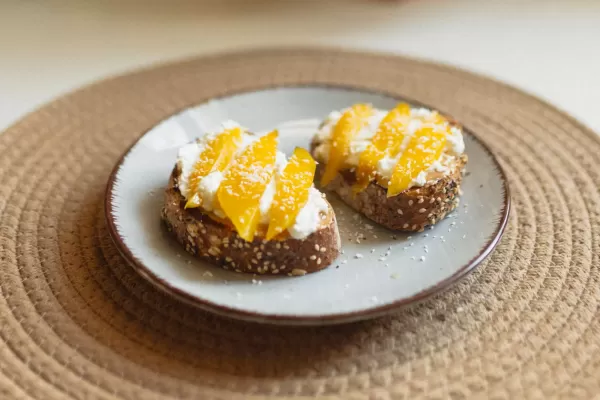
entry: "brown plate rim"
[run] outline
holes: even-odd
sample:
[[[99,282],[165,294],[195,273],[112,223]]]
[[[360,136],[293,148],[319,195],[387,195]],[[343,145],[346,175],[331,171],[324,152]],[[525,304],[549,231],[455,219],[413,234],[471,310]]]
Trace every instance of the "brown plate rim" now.
[[[358,311],[321,315],[302,316],[298,315],[266,314],[258,312],[242,310],[222,305],[197,297],[171,285],[165,280],[156,275],[131,252],[118,232],[114,218],[112,195],[117,174],[127,156],[140,139],[156,126],[156,123],[150,130],[143,132],[125,151],[119,159],[111,172],[106,187],[104,203],[105,218],[110,236],[118,251],[136,272],[160,290],[188,304],[225,317],[252,322],[286,325],[330,325],[354,322],[386,315],[403,307],[420,302],[445,290],[472,271],[486,259],[498,244],[507,226],[511,207],[511,197],[507,178],[504,170],[489,146],[470,129],[461,124],[463,130],[481,145],[496,166],[504,188],[503,208],[495,231],[477,255],[450,276],[434,285],[424,289],[414,295],[385,304]],[[382,91],[377,91],[358,86],[327,84],[264,85],[258,88],[212,97],[211,100],[262,90],[297,87],[332,88],[366,92],[383,95],[417,106],[438,110],[442,115],[451,116],[439,109],[411,99]],[[210,100],[206,100],[190,107],[203,104]],[[163,120],[170,118],[177,113],[173,113]]]

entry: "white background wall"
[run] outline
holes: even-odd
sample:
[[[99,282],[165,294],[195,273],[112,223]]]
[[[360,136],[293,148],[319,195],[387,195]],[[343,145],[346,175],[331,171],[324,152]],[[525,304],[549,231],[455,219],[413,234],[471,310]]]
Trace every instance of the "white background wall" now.
[[[60,94],[96,79],[153,63],[223,50],[261,46],[322,44],[387,51],[446,62],[505,81],[550,101],[600,133],[600,0],[523,0],[519,1],[431,0],[380,1],[368,0],[224,0],[218,1],[186,0],[0,0],[0,130],[30,110]]]

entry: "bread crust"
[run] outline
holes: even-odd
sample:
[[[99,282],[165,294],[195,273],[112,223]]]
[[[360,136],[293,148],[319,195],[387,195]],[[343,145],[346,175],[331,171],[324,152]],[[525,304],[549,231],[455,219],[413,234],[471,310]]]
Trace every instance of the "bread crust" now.
[[[336,259],[340,252],[341,242],[333,209],[329,205],[332,215],[328,222],[318,230],[302,240],[289,237],[282,240],[266,240],[258,236],[251,242],[246,242],[229,226],[215,220],[197,209],[185,209],[185,200],[177,186],[178,167],[175,167],[164,195],[164,204],[161,214],[165,227],[189,253],[228,270],[247,273],[277,275],[302,275],[324,269]]]
[[[341,171],[325,188],[335,193],[348,205],[371,220],[391,230],[410,232],[422,232],[426,227],[437,223],[458,206],[460,189],[463,174],[468,158],[463,153],[450,173],[433,182],[428,183],[422,187],[416,187],[410,188],[392,197],[387,197],[387,189],[375,182],[371,182],[366,189],[355,195],[351,187],[356,182],[355,173],[348,170]],[[315,139],[311,145],[311,153],[315,156],[314,151],[319,144]],[[324,165],[320,164],[316,175],[321,176],[324,170]]]

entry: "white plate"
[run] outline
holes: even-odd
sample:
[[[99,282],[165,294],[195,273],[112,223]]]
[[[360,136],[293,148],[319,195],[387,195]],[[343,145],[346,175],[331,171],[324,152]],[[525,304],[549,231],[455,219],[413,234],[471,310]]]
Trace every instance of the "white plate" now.
[[[257,133],[279,127],[281,148],[289,155],[295,146],[307,147],[311,136],[320,120],[332,110],[342,108],[357,102],[368,102],[379,108],[392,108],[399,100],[382,95],[344,88],[318,87],[272,89],[240,94],[214,100],[186,110],[160,123],[140,138],[117,165],[109,181],[106,197],[106,214],[111,234],[121,253],[138,272],[160,288],[187,302],[222,315],[256,321],[289,324],[321,324],[345,322],[369,318],[422,299],[443,289],[470,271],[486,257],[497,243],[506,224],[509,210],[509,196],[505,177],[494,157],[485,146],[470,133],[465,133],[466,151],[469,158],[460,207],[432,229],[412,235],[398,234],[377,226],[340,203],[333,194],[327,195],[337,214],[344,252],[333,265],[323,271],[300,277],[255,276],[226,271],[192,257],[166,233],[160,222],[162,195],[175,161],[178,148],[208,130],[216,129],[223,120],[234,119]],[[361,231],[367,239],[357,243],[354,236]],[[355,258],[359,252],[364,258]]]

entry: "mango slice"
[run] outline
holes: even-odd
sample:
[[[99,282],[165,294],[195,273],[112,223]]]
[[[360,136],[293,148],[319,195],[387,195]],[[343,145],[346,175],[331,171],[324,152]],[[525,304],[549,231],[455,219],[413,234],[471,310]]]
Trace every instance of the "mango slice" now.
[[[302,208],[307,203],[310,189],[313,183],[316,167],[316,163],[308,151],[297,147],[278,179],[276,186],[276,191],[270,211],[270,221],[265,239],[270,240],[274,237],[283,232],[293,224],[299,212]]]
[[[446,132],[435,129],[431,127],[423,127],[416,132],[409,142],[407,147],[401,156],[394,169],[388,188],[387,197],[392,197],[409,188],[413,179],[417,177],[419,173],[426,170],[433,162],[439,158],[446,144]]]
[[[353,187],[354,194],[364,190],[375,177],[379,161],[386,156],[394,156],[397,154],[405,136],[405,131],[406,125],[409,119],[411,110],[409,105],[405,103],[400,103],[386,115],[380,124],[376,133],[367,149],[361,153],[356,171],[356,175],[357,181]]]
[[[195,163],[188,182],[189,192],[191,195],[186,203],[185,208],[194,208],[202,206],[202,198],[196,193],[200,182],[205,176],[214,171],[222,171],[231,161],[237,149],[241,145],[242,132],[242,128],[236,127],[237,128],[227,129],[220,133],[207,143],[206,147],[199,156],[199,160]]]
[[[253,142],[238,155],[227,170],[223,180],[217,192],[217,197],[221,208],[234,225],[240,237],[249,242],[253,240],[260,220],[260,210],[259,205],[261,197],[272,177],[274,172],[278,140],[278,132],[274,131]]]
[[[349,156],[350,144],[352,140],[356,135],[367,123],[369,117],[373,115],[374,111],[371,105],[363,104],[356,104],[342,114],[336,125],[333,129],[331,146],[327,163],[321,180],[321,184],[326,185],[332,181],[342,167],[345,159]]]

